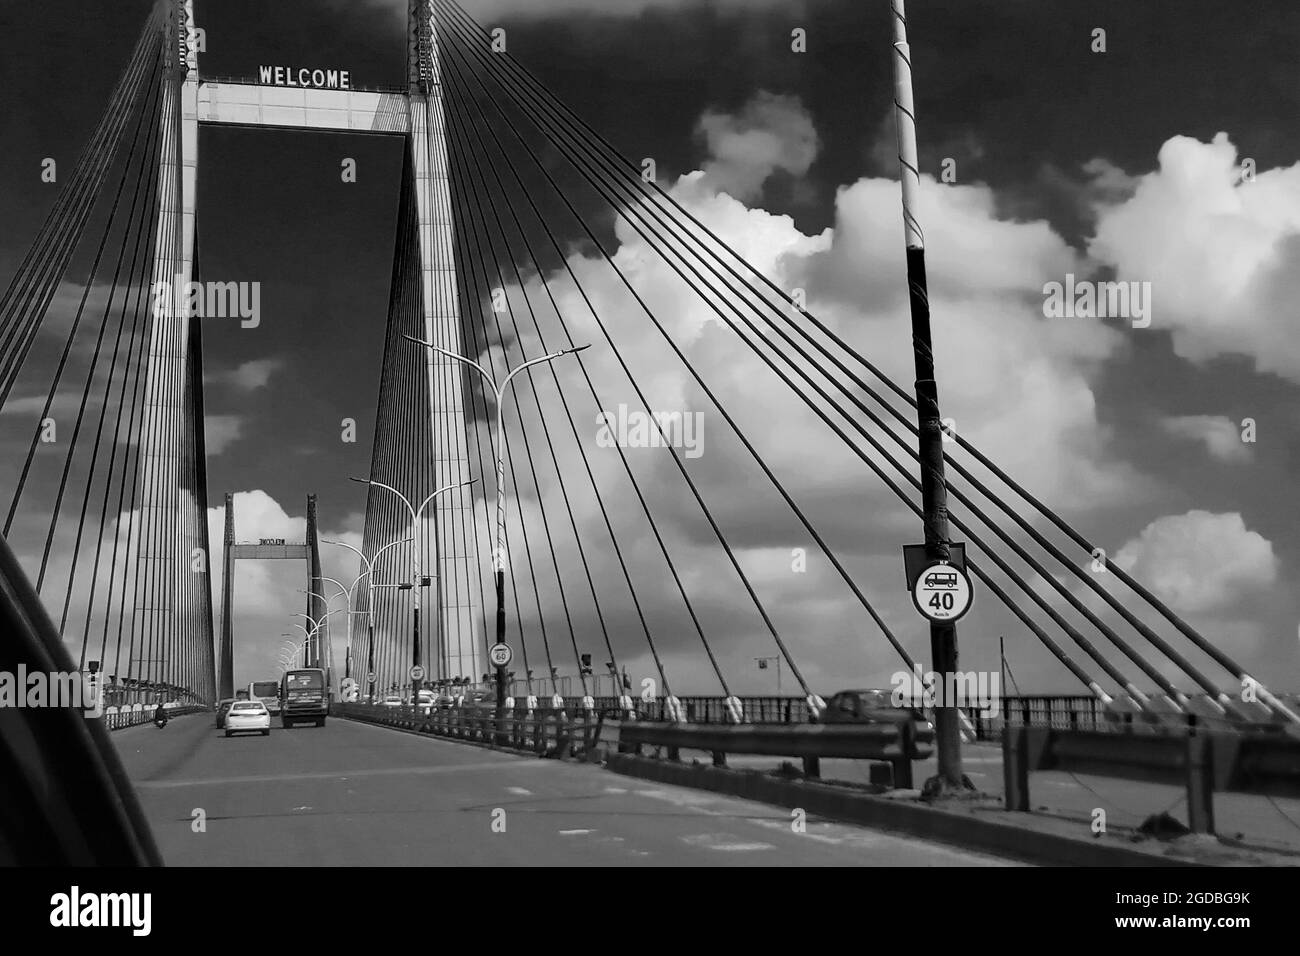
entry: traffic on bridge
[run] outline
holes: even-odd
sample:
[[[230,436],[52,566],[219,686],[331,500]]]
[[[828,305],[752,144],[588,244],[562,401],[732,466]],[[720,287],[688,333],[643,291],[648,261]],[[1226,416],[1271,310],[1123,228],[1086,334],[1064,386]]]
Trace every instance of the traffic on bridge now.
[[[1202,0],[1124,5],[750,0],[376,0],[355,4],[126,0],[65,17],[41,7],[10,11],[4,38],[15,81],[0,88],[11,148],[3,161],[0,337],[0,861],[14,868],[5,913],[14,925],[184,939],[203,900],[221,907],[225,931],[271,925],[298,885],[337,895],[365,940],[415,912],[402,879],[348,880],[345,867],[927,867],[868,884],[877,910],[924,928],[977,925],[995,901],[966,867],[1000,867],[999,891],[1085,935],[1164,927],[1232,935],[1280,920],[1282,876],[1300,860],[1300,542],[1275,520],[1293,509],[1299,359],[1284,330],[1300,226],[1300,150],[1281,60],[1300,37],[1300,16],[1276,0],[1266,40]],[[44,64],[82,50],[76,87],[51,81]],[[1223,89],[1186,98],[1214,72]]]

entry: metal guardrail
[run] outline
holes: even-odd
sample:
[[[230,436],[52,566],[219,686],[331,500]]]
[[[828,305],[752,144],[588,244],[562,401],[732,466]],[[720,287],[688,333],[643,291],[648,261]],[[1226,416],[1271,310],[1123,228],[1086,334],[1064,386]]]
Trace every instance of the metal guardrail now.
[[[746,723],[801,724],[809,722],[809,713],[804,698],[773,696],[740,697],[741,709]],[[724,696],[687,696],[679,698],[688,723],[711,724],[732,724]],[[659,697],[647,701],[633,695],[632,702],[637,720],[666,721],[670,719],[665,698]],[[624,716],[619,696],[598,696],[593,698],[596,709],[610,719],[620,719]],[[582,699],[578,697],[565,697],[566,707],[580,708]]]
[[[1176,734],[1145,732],[1125,733],[1059,730],[1043,727],[1018,727],[1003,737],[1004,780],[1007,810],[1030,811],[1029,776],[1033,771],[1058,770],[1186,787],[1189,827],[1195,833],[1214,833],[1213,793],[1228,792],[1274,796],[1300,797],[1300,741],[1283,733],[1230,734],[1213,732]]]
[[[727,753],[802,758],[806,777],[820,776],[820,758],[864,759],[887,763],[892,767],[892,786],[909,790],[913,785],[912,761],[928,756],[928,748],[918,748],[913,723],[771,725],[767,724],[715,725],[628,722],[621,725],[619,733],[619,751],[639,754],[643,746],[667,747],[669,760],[677,760],[681,748],[711,752],[714,766],[725,766]]]
[[[964,711],[973,728],[975,741],[1000,742],[1006,727],[1041,726],[1065,730],[1127,730],[1131,726],[1154,723],[1176,730],[1184,730],[1192,726],[1204,729],[1251,729],[1252,725],[1200,714],[1146,714],[1106,710],[1097,698],[1087,695],[1018,695],[1001,697],[998,713],[989,717],[970,707]],[[808,724],[810,720],[806,698],[793,696],[757,695],[739,697],[745,722],[759,724]],[[732,724],[724,696],[679,696],[688,724]],[[634,694],[631,698],[636,719],[644,721],[668,721],[670,717],[664,697],[657,697],[647,701]],[[593,697],[595,709],[611,721],[623,718],[620,697],[604,695]],[[564,694],[564,707],[572,712],[581,711],[583,697]],[[526,688],[516,683],[512,695],[517,702],[525,697]],[[538,689],[539,704],[549,707],[551,696]]]
[[[973,726],[976,741],[1001,742],[1005,733],[1026,726],[1074,731],[1129,732],[1146,728],[1172,733],[1215,730],[1232,733],[1250,733],[1268,728],[1281,728],[1281,722],[1268,720],[1262,712],[1258,721],[1214,714],[1214,705],[1204,699],[1192,698],[1191,703],[1195,710],[1180,713],[1167,710],[1138,711],[1106,708],[1099,699],[1089,696],[1040,696],[1003,697],[998,715],[988,716],[972,709],[965,711]]]
[[[106,711],[100,719],[108,730],[112,731],[154,722],[155,708],[145,707],[137,710],[130,708],[114,712]],[[211,708],[198,705],[188,705],[167,709],[168,719],[189,714],[210,711]]]
[[[431,709],[407,707],[389,707],[359,703],[335,703],[330,714],[435,736],[527,751],[546,756],[578,756],[595,750],[601,741],[604,718],[599,712],[591,719],[570,717],[566,710],[536,709],[530,717],[524,708],[516,708],[499,721],[493,708],[453,708]]]

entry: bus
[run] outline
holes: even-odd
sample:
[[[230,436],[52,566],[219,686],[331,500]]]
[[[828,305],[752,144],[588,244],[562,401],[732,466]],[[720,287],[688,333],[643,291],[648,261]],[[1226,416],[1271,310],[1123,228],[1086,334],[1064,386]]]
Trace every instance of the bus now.
[[[280,687],[279,682],[272,680],[250,682],[247,691],[249,700],[260,700],[266,707],[273,717],[280,714]]]
[[[328,713],[328,698],[325,685],[325,671],[320,668],[300,668],[286,671],[282,677],[280,695],[281,718],[283,727],[290,728],[296,723],[312,722],[319,727],[323,727]]]

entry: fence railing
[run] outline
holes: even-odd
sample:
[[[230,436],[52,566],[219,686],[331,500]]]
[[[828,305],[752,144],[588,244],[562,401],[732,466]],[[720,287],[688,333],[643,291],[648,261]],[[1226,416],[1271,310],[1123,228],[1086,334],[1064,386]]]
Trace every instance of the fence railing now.
[[[1177,734],[1192,731],[1218,731],[1237,734],[1274,731],[1282,725],[1277,721],[1240,719],[1219,714],[1204,700],[1192,700],[1194,711],[1181,713],[1151,709],[1145,712],[1105,708],[1095,697],[1081,696],[1019,696],[1002,698],[1000,714],[990,717],[973,710],[966,711],[975,731],[975,739],[983,741],[1001,741],[1006,730],[1014,731],[1021,727],[1040,727],[1054,730],[1123,733],[1142,728]]]
[[[801,724],[809,722],[809,712],[804,698],[769,696],[739,697],[745,723]],[[688,723],[705,724],[732,724],[725,698],[714,696],[687,696],[679,698]],[[666,721],[670,717],[664,697],[646,701],[634,696],[631,698],[637,720]],[[593,698],[597,710],[609,718],[617,719],[623,716],[619,697],[602,696]],[[581,698],[566,698],[566,707],[575,708],[581,706]]]
[[[389,707],[359,703],[336,703],[330,708],[333,715],[440,737],[528,751],[547,756],[576,756],[595,750],[600,743],[605,720],[599,712],[590,718],[570,710],[539,709],[530,714],[522,708],[515,708],[499,720],[492,708],[457,708],[427,709],[407,706]]]
[[[681,748],[711,752],[714,766],[725,766],[727,753],[802,758],[805,777],[820,776],[821,758],[862,759],[890,764],[892,771],[891,785],[908,790],[913,785],[912,761],[929,757],[930,747],[918,743],[915,726],[910,720],[897,723],[772,725],[768,724],[715,725],[650,722],[626,722],[619,727],[619,751],[639,754],[643,746],[665,747],[669,760],[678,760]]]
[[[1196,833],[1214,833],[1213,793],[1228,792],[1300,798],[1300,741],[1283,733],[1221,733],[1194,730],[1182,733],[1156,732],[1149,728],[1123,733],[1020,726],[1007,732],[1003,741],[1003,767],[1007,810],[1030,811],[1029,776],[1034,771],[1056,770],[1180,786],[1185,789],[1189,828]]]
[[[805,776],[818,777],[821,758],[864,759],[890,765],[892,786],[906,788],[912,787],[912,761],[928,758],[932,749],[929,739],[920,740],[912,721],[833,725],[808,723],[752,722],[738,725],[724,722],[713,698],[698,698],[696,712],[716,718],[712,723],[671,723],[658,718],[656,708],[643,701],[639,720],[624,720],[616,698],[594,700],[595,707],[589,715],[576,706],[560,710],[541,706],[531,712],[519,706],[499,718],[491,706],[440,708],[374,705],[365,703],[335,703],[331,714],[414,732],[554,756],[579,755],[613,743],[602,739],[603,730],[617,723],[617,747],[621,752],[640,753],[644,746],[666,749],[668,760],[679,760],[681,749],[710,752],[715,766],[725,766],[727,753],[802,758]],[[754,700],[754,713],[774,713],[784,717],[787,700],[772,698],[765,704]]]
[[[101,719],[105,727],[111,731],[153,722],[156,707],[138,705],[121,708],[107,708]],[[165,709],[169,718],[211,710],[209,708],[198,705],[185,705]]]
[[[1004,729],[1027,726],[1066,730],[1123,732],[1135,726],[1156,726],[1177,733],[1190,727],[1228,732],[1249,732],[1269,725],[1245,723],[1205,714],[1160,714],[1107,711],[1095,697],[1084,695],[1019,695],[1002,697],[997,714],[987,715],[973,708],[964,709],[976,741],[1001,742]],[[745,724],[807,724],[811,719],[804,697],[767,695],[739,697]],[[679,697],[687,724],[732,725],[725,697],[696,695]],[[636,720],[661,722],[670,720],[667,704],[662,696],[647,700],[630,696]],[[593,698],[595,712],[611,721],[625,717],[619,696],[598,696]],[[565,709],[571,713],[581,712],[583,698],[566,694],[563,698]],[[551,697],[538,693],[539,706],[549,708]],[[515,704],[522,704],[524,696],[515,695]],[[933,719],[932,710],[926,709],[927,716]]]

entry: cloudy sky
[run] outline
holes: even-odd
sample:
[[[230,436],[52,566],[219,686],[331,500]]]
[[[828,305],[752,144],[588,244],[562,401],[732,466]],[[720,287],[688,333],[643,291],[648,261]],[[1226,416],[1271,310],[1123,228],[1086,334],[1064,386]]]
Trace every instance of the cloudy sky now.
[[[959,430],[1271,687],[1300,685],[1296,477],[1300,472],[1300,342],[1295,304],[1300,285],[1300,90],[1294,65],[1300,14],[1288,0],[1269,0],[1233,17],[1209,0],[909,3],[929,272],[941,403]],[[484,0],[464,4],[485,25],[505,28],[510,52],[629,158],[654,157],[659,183],[784,289],[804,288],[810,310],[910,391],[911,369],[891,102],[890,25],[886,0]],[[301,536],[306,494],[318,494],[324,531],[360,543],[365,497],[346,477],[368,471],[396,224],[400,140],[205,128],[200,139],[199,212],[205,275],[261,281],[264,319],[256,329],[205,329],[210,503],[234,491],[239,538]],[[734,338],[624,223],[594,210],[602,241],[847,564],[913,655],[928,658],[926,631],[903,590],[899,548],[920,538],[920,527],[796,400],[745,359]],[[569,262],[609,315],[656,408],[702,411],[706,451],[690,468],[815,689],[886,683],[898,660],[818,554],[796,573],[790,554],[810,544],[655,331],[637,317],[596,251],[574,245]],[[125,0],[72,19],[45,5],[4,5],[0,26],[29,53],[1,64],[0,274],[11,275],[52,201],[36,180],[43,156],[74,158],[129,52],[147,3]],[[196,0],[205,75],[253,77],[262,64],[343,68],[359,86],[403,83],[405,2]],[[636,461],[737,691],[775,689],[751,659],[776,653],[668,461],[643,450]],[[251,563],[238,572],[236,682],[264,674],[299,602],[297,570]],[[964,665],[996,669],[999,635],[1022,690],[1077,693],[1078,683],[984,592],[959,631]],[[715,691],[635,508],[617,510],[679,693]],[[1067,276],[1151,283],[1150,321],[1044,316],[1044,285]],[[631,614],[609,581],[618,647],[633,677],[652,674]],[[623,398],[608,349],[583,356],[614,402]],[[329,553],[327,572],[351,582],[356,564]],[[599,512],[579,501],[578,519],[595,541]],[[545,479],[524,513],[554,500],[556,482]],[[358,182],[340,183],[340,158],[357,159]],[[361,424],[357,443],[339,441],[343,417]],[[606,450],[597,473],[617,481],[618,459]],[[579,623],[583,648],[598,651],[589,620]],[[806,53],[790,50],[794,29],[806,30]],[[574,310],[575,335],[599,336]],[[549,622],[559,603],[549,591],[540,597]],[[581,238],[573,222],[557,227],[568,242]]]

